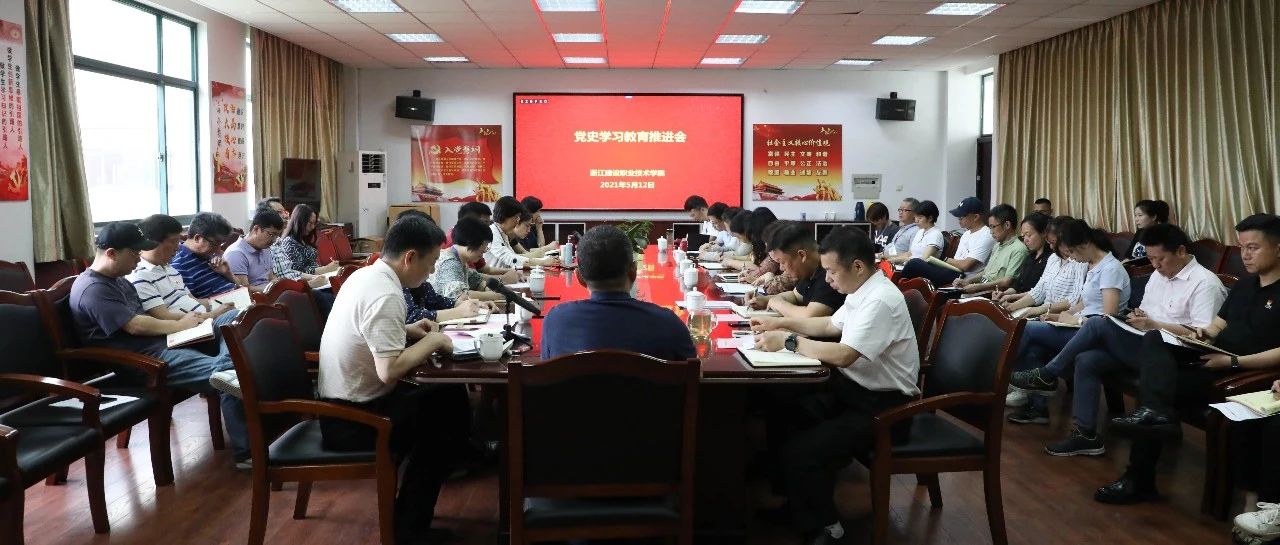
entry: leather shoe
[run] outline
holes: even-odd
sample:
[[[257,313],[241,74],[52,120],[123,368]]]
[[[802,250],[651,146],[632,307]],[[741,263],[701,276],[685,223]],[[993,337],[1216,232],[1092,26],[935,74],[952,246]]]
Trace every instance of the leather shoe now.
[[[1106,504],[1125,505],[1154,500],[1158,497],[1158,493],[1153,483],[1149,484],[1141,484],[1137,479],[1126,474],[1117,480],[1096,490],[1094,496],[1095,501]]]
[[[1128,416],[1113,418],[1111,422],[1111,431],[1121,435],[1145,439],[1169,439],[1181,436],[1181,426],[1177,420],[1143,406],[1137,408]]]
[[[804,538],[803,542],[807,545],[837,545],[843,542],[843,538],[834,538],[824,529],[820,529],[811,534],[807,534]]]

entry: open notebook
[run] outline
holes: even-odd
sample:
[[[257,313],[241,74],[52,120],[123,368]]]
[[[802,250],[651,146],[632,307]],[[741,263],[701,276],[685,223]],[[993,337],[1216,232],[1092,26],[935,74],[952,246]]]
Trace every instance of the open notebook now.
[[[1166,344],[1188,348],[1202,352],[1209,353],[1218,353],[1228,355],[1236,355],[1230,352],[1199,340],[1185,335],[1178,335],[1161,328],[1160,333],[1162,339]],[[1125,330],[1136,335],[1142,336],[1146,333],[1131,326],[1123,320],[1110,315],[1109,317],[1116,325]]]
[[[772,310],[755,310],[743,305],[732,305],[733,312],[741,316],[749,318],[756,317],[780,317],[781,314]]]
[[[1280,401],[1274,392],[1267,390],[1228,397],[1227,400],[1241,404],[1260,416],[1269,416],[1280,413]]]
[[[724,292],[728,294],[747,294],[755,291],[755,287],[749,284],[729,282],[717,282],[716,285],[718,287]]]
[[[244,310],[253,304],[248,287],[239,287],[239,288],[215,295],[210,298],[210,301],[215,307],[225,303],[229,303],[235,306],[239,310]]]
[[[168,348],[177,348],[209,340],[214,337],[213,319],[207,319],[194,327],[167,335],[167,344]]]
[[[751,366],[756,367],[804,367],[821,366],[821,361],[786,350],[775,352],[766,352],[739,346],[738,350]]]
[[[438,325],[442,326],[453,325],[461,325],[484,324],[488,322],[490,314],[487,312],[481,312],[480,314],[470,317],[447,320],[438,322]]]

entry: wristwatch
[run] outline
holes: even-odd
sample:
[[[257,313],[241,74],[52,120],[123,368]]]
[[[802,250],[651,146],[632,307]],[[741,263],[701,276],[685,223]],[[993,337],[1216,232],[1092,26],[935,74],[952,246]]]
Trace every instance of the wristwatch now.
[[[784,344],[784,348],[789,351],[795,352],[798,347],[798,337],[796,333],[792,333],[785,339]]]
[[[1230,363],[1231,361],[1230,368],[1233,370],[1238,370],[1242,368],[1239,360],[1239,356],[1233,354],[1230,358]]]

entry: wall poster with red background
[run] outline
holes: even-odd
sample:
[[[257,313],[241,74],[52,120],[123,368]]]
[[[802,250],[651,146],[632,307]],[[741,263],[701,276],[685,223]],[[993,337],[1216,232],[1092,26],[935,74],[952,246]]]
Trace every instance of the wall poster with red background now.
[[[0,201],[25,201],[29,199],[29,185],[28,154],[25,141],[25,51],[23,27],[20,23],[0,20]]]
[[[843,201],[841,125],[797,124],[753,124],[752,191],[754,201]]]
[[[412,200],[416,202],[494,202],[500,197],[502,174],[501,125],[425,125],[411,127],[411,184]]]
[[[246,156],[247,126],[246,93],[244,88],[214,81],[211,85],[213,119],[214,193],[231,193],[244,192],[246,188],[247,168]]]

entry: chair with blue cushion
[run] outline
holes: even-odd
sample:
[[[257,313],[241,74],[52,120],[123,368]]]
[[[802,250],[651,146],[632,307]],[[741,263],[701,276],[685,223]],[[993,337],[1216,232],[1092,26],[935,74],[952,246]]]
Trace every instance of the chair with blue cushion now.
[[[588,351],[563,356],[535,365],[509,364],[508,395],[508,470],[511,543],[520,545],[542,541],[674,537],[681,545],[693,543],[694,462],[700,365],[697,360],[670,362],[635,353],[619,351]]]
[[[874,426],[876,441],[874,451],[862,462],[870,468],[874,522],[873,543],[884,544],[888,536],[890,477],[894,474],[917,474],[930,489],[931,505],[941,508],[941,495],[936,483],[936,473],[983,471],[987,511],[993,543],[1003,545],[1007,542],[1000,488],[1001,440],[1004,420],[1004,402],[1017,345],[1026,321],[1014,319],[989,300],[949,301],[943,309],[943,323],[934,335],[933,349],[929,357],[922,398],[877,415]],[[910,421],[909,438],[895,442],[893,430]],[[977,436],[956,422],[964,422],[979,431]]]

